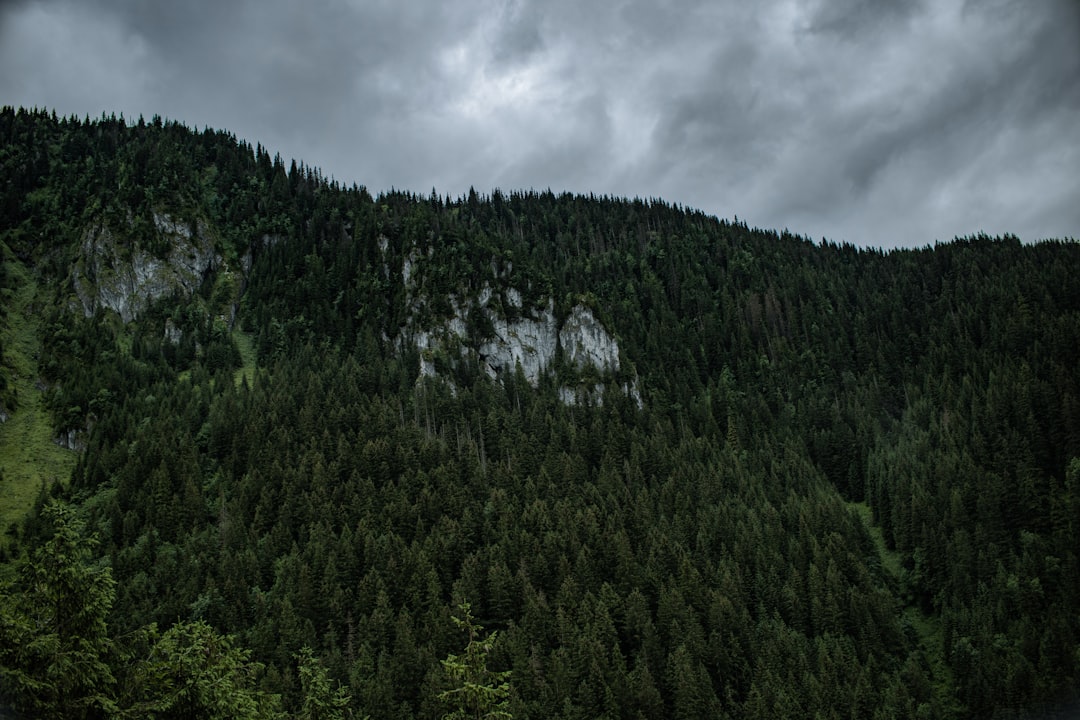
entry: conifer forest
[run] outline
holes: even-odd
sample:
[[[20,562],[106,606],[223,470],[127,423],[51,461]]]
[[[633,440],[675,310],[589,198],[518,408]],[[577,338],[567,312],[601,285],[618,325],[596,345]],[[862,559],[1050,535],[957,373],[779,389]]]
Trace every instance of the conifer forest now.
[[[83,119],[8,107],[0,111],[0,706],[18,718],[528,718],[653,720],[695,718],[1066,718],[1080,706],[1080,243],[1067,238],[1030,244],[986,234],[886,253],[720,219],[662,200],[490,189],[456,198],[347,185],[228,133],[161,120]]]

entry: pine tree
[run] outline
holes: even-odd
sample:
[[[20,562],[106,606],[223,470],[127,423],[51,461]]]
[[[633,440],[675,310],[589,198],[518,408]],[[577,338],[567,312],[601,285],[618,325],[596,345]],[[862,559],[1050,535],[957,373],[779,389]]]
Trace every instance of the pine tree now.
[[[85,525],[68,506],[53,501],[44,508],[43,515],[53,526],[53,535],[34,555],[24,568],[16,594],[3,593],[0,597],[0,679],[16,709],[41,718],[83,718],[116,711],[113,692],[116,682],[107,660],[113,645],[107,631],[106,618],[115,600],[115,583],[108,568],[96,568],[91,565],[91,552],[96,542],[84,535]]]
[[[303,698],[303,702],[300,712],[297,716],[300,720],[341,720],[345,717],[351,699],[344,688],[339,686],[336,691],[332,689],[326,670],[310,648],[305,646],[296,657],[299,663],[299,672]]]
[[[233,637],[221,635],[202,620],[175,624],[154,644],[146,671],[146,689],[158,718],[217,718],[261,720],[278,716],[279,697],[259,691],[255,686],[263,665],[250,660],[250,651],[236,646]]]
[[[462,616],[453,618],[456,625],[467,632],[468,642],[462,655],[450,654],[442,663],[447,675],[456,686],[439,694],[439,698],[453,709],[443,717],[447,720],[511,720],[512,716],[508,710],[511,691],[510,680],[511,671],[492,671],[487,668],[487,659],[498,632],[493,632],[482,640],[480,636],[483,629],[472,617],[470,604],[466,602],[459,606]]]

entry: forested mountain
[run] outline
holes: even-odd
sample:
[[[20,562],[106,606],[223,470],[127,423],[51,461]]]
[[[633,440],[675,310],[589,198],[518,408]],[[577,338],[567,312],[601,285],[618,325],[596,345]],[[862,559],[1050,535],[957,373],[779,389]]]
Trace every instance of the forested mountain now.
[[[1076,698],[1080,663],[1080,244],[979,236],[915,250],[873,251],[750,228],[667,203],[528,191],[451,198],[348,187],[223,133],[159,121],[83,120],[8,108],[0,112],[0,249],[4,253],[0,403],[0,494],[25,492],[10,447],[15,425],[39,406],[74,463],[25,510],[6,506],[6,588],[0,595],[0,699],[41,716],[437,718],[455,710],[464,663],[480,663],[476,677],[514,718],[932,718],[1042,717]]]

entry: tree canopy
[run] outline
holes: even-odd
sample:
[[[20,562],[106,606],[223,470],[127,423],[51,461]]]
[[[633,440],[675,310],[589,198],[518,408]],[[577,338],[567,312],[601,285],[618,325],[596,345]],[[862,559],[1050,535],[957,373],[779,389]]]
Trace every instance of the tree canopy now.
[[[489,708],[520,718],[1005,717],[1051,711],[1080,688],[1080,244],[1066,239],[1029,244],[983,235],[889,253],[749,227],[664,202],[530,191],[446,197],[348,187],[224,132],[104,117],[91,121],[5,107],[0,113],[0,293],[34,277],[41,348],[34,370],[54,429],[79,455],[72,477],[43,490],[34,511],[3,536],[12,578],[0,601],[0,697],[42,717],[159,716],[434,718],[476,709],[461,688],[484,688]],[[558,356],[533,385],[520,371],[490,377],[474,360],[495,326],[467,313],[461,358],[416,344],[418,330],[444,324],[484,293],[507,321],[585,307],[619,344],[619,370],[581,368]],[[197,281],[161,292],[128,322],[103,304],[89,310],[80,298],[128,265],[174,262],[167,239],[178,234],[209,239],[214,254]],[[17,421],[26,404],[4,383],[16,370],[0,360],[0,405]],[[95,277],[86,258],[106,235],[116,250]],[[0,312],[0,348],[11,347],[19,317]]]

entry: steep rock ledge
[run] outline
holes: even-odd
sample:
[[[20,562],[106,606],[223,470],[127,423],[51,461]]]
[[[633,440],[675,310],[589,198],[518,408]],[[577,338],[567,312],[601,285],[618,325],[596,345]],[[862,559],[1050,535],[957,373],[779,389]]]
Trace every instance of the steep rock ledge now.
[[[562,366],[581,375],[579,383],[559,387],[559,397],[564,403],[601,402],[606,387],[618,376],[618,389],[641,407],[642,403],[636,375],[628,380],[620,370],[620,349],[617,341],[585,304],[574,305],[564,319],[557,316],[555,304],[550,297],[538,299],[529,280],[514,275],[512,260],[492,258],[489,267],[479,269],[470,289],[440,297],[433,295],[433,284],[427,276],[430,264],[438,262],[434,246],[420,243],[401,249],[400,279],[410,315],[396,341],[399,350],[414,347],[420,354],[418,381],[440,377],[439,368],[459,368],[461,363],[471,363],[492,380],[514,374],[519,367],[526,382],[537,388],[543,376],[561,360]],[[390,240],[380,236],[378,247],[384,260],[383,271],[388,280],[392,277],[388,260]]]
[[[153,220],[157,236],[152,243],[138,240],[128,243],[121,240],[113,230],[104,225],[96,225],[87,229],[71,274],[72,287],[85,316],[90,317],[99,309],[114,310],[126,324],[134,319],[156,300],[173,293],[188,297],[197,289],[206,276],[220,265],[221,259],[215,252],[213,241],[205,224],[201,220],[193,227],[162,213],[154,213]],[[167,248],[163,257],[150,251],[149,245]]]
[[[533,388],[562,352],[562,360],[577,371],[593,369],[609,377],[618,372],[620,367],[618,343],[586,306],[576,305],[560,324],[552,301],[530,313],[522,309],[515,317],[506,318],[490,302],[496,293],[486,286],[472,303],[456,297],[450,297],[452,316],[430,327],[412,330],[408,338],[421,354],[419,378],[438,377],[434,356],[439,353],[452,362],[476,362],[491,380],[520,370],[526,380]],[[589,398],[600,402],[604,388],[603,381],[575,388],[560,387],[560,398],[568,404],[575,404]],[[468,320],[470,313],[479,313],[489,326],[490,333],[478,341],[473,337]],[[622,384],[619,388],[640,406],[641,399],[636,378]],[[503,292],[503,303],[520,302],[521,293],[512,287]],[[398,342],[411,342],[402,337]]]

